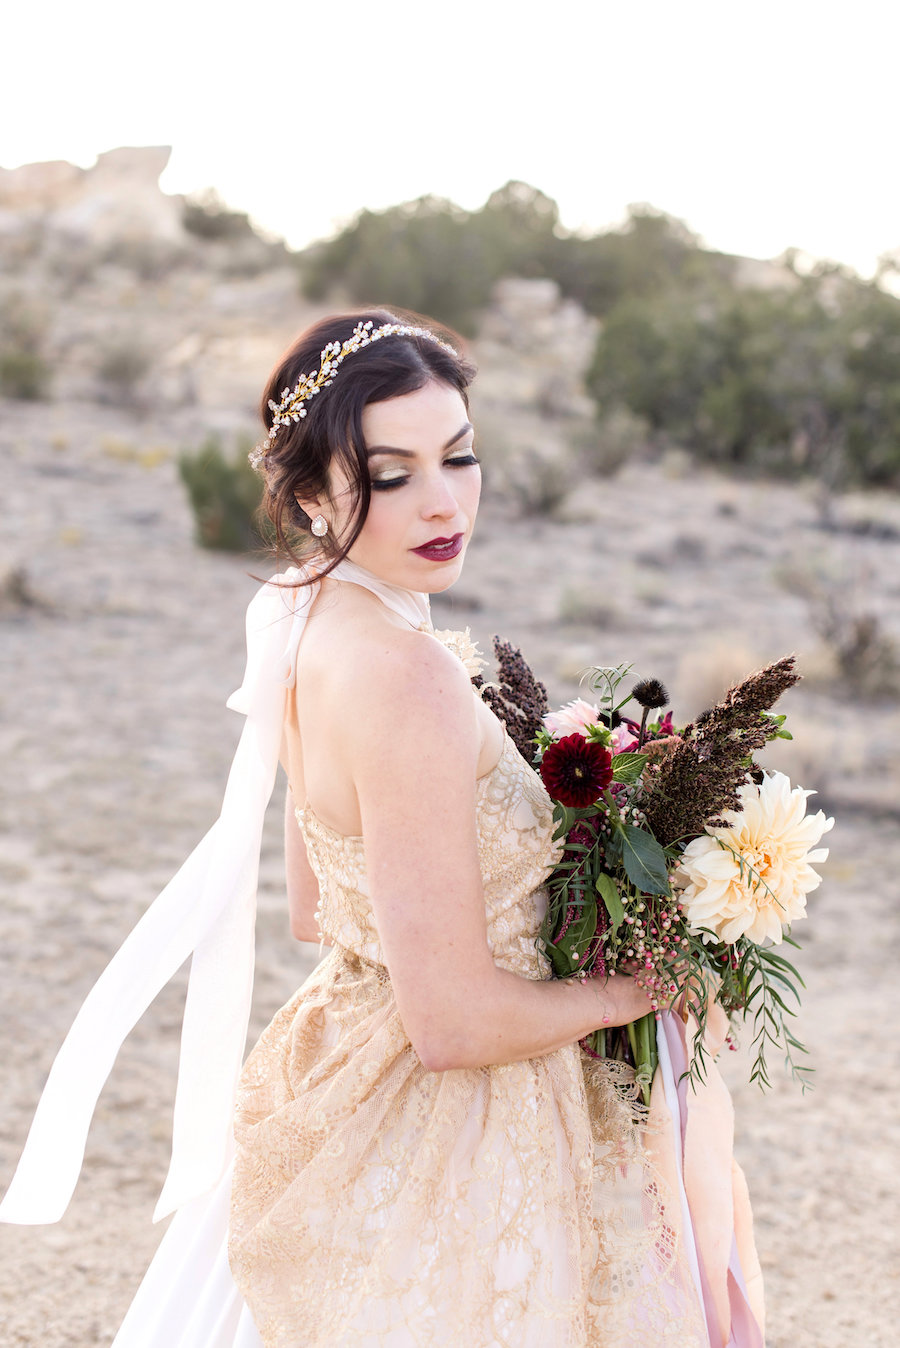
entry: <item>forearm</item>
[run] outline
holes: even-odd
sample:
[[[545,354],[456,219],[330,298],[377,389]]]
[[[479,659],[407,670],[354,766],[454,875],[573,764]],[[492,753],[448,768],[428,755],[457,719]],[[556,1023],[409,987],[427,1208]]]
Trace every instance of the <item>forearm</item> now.
[[[629,1023],[650,1011],[649,999],[629,976],[615,975],[605,979],[539,981],[525,978],[495,966],[473,979],[423,1025],[414,1042],[426,1066],[433,1070],[452,1070],[513,1062],[541,1056],[579,1040],[596,1029]]]
[[[328,936],[320,932],[313,917],[309,919],[292,914],[290,921],[291,936],[299,942],[317,946],[331,946],[332,942]]]

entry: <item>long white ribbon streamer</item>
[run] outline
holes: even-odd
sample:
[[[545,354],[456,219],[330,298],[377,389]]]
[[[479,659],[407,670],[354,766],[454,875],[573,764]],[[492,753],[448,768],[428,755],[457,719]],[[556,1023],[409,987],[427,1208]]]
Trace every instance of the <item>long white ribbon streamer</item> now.
[[[153,1218],[157,1220],[216,1186],[231,1161],[234,1099],[248,1025],[253,980],[256,895],[262,825],[277,770],[286,692],[294,684],[297,650],[319,583],[298,589],[292,584],[307,574],[292,568],[263,585],[247,609],[247,662],[244,681],[226,704],[247,716],[229,775],[220,816],[124,942],[86,998],[52,1066],[12,1183],[0,1205],[0,1220],[23,1225],[59,1221],[68,1206],[82,1166],[87,1135],[99,1095],[124,1040],[144,1011],[189,955],[193,954],[183,1024],[170,1169]],[[428,596],[389,585],[346,559],[331,574],[366,587],[415,627],[429,625]]]

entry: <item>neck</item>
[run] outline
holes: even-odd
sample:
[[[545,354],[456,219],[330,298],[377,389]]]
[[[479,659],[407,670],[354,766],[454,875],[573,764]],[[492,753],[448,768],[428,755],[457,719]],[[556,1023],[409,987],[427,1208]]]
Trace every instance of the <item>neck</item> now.
[[[388,581],[345,556],[328,574],[336,579],[357,584],[377,595],[393,610],[408,620],[413,627],[432,629],[429,596],[426,592],[411,590]]]

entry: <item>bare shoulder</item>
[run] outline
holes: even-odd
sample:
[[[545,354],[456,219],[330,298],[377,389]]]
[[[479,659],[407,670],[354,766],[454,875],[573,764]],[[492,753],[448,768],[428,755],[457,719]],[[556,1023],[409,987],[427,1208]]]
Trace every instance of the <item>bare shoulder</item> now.
[[[405,630],[360,643],[361,660],[357,670],[346,675],[357,717],[356,734],[340,736],[358,800],[362,830],[375,871],[389,864],[385,858],[396,854],[401,836],[412,850],[416,838],[425,852],[435,857],[439,838],[457,860],[468,853],[474,834],[476,778],[480,746],[479,724],[469,679],[459,660],[428,633]],[[411,851],[401,853],[409,861]]]
[[[321,594],[304,637],[302,667],[305,690],[342,739],[340,727],[352,722],[351,734],[356,740],[360,724],[365,724],[369,742],[401,724],[425,729],[430,721],[436,729],[467,735],[469,723],[476,725],[470,680],[459,660],[429,633],[415,630],[362,587],[334,583]],[[352,717],[341,714],[351,707]]]
[[[352,695],[355,704],[368,715],[370,725],[389,726],[401,708],[404,723],[426,726],[431,722],[449,729],[460,729],[461,722],[474,724],[474,706],[469,679],[460,663],[442,644],[428,633],[373,624],[372,629],[355,632],[340,678],[347,692]]]

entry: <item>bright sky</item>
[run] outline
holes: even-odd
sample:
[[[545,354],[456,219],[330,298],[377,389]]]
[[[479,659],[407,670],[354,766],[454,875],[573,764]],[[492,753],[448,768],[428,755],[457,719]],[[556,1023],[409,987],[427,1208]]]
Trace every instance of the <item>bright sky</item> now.
[[[556,198],[566,226],[599,228],[620,221],[629,202],[647,202],[683,219],[712,247],[759,257],[775,256],[791,245],[871,272],[880,253],[900,248],[900,189],[897,172],[900,7],[881,0],[566,0],[316,0],[243,0],[159,0],[140,5],[121,0],[50,0],[8,7],[3,20],[3,77],[0,92],[0,166],[62,158],[88,167],[99,152],[120,145],[171,144],[174,152],[162,184],[168,192],[190,192],[213,184],[228,203],[296,246],[331,232],[363,206],[376,209],[431,192],[473,208],[510,178],[521,178]]]

